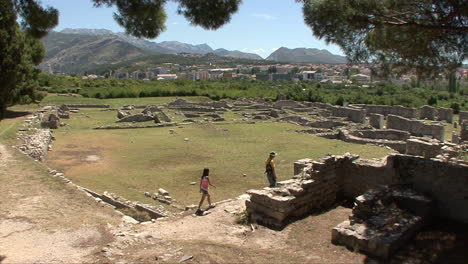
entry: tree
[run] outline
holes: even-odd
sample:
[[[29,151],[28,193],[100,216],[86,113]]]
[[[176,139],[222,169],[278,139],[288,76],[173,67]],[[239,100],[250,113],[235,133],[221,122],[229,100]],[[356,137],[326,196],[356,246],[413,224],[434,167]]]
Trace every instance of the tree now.
[[[0,120],[3,118],[7,107],[21,100],[23,96],[29,96],[34,102],[35,96],[35,87],[37,87],[37,79],[39,71],[32,66],[40,64],[45,53],[43,45],[36,37],[43,36],[45,28],[51,24],[42,20],[50,14],[50,10],[40,8],[32,1],[23,0],[25,1],[3,1],[0,7],[0,110]],[[23,31],[17,22],[16,12],[21,13],[23,19],[22,24]],[[42,14],[45,17],[35,17]],[[32,21],[36,24],[28,24]],[[31,12],[36,12],[34,16]]]
[[[416,68],[418,76],[430,77],[442,71],[449,72],[460,66],[466,56],[468,49],[468,2],[464,0],[299,0],[304,3],[303,11],[306,24],[310,26],[315,36],[340,46],[346,54],[349,60],[356,63],[371,63],[380,67],[380,75],[388,76],[398,70],[405,71],[411,68]]]

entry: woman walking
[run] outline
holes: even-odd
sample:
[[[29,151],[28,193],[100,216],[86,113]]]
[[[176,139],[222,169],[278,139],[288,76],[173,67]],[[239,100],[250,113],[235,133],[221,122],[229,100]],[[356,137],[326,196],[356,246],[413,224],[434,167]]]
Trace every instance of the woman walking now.
[[[213,186],[215,188],[217,187],[211,183],[209,179],[209,170],[208,168],[204,168],[202,176],[200,182],[200,191],[202,194],[201,200],[198,207],[198,211],[201,211],[201,207],[204,201],[205,197],[207,197],[208,202],[209,206],[208,209],[215,207],[211,205],[211,198],[209,192],[209,186]]]

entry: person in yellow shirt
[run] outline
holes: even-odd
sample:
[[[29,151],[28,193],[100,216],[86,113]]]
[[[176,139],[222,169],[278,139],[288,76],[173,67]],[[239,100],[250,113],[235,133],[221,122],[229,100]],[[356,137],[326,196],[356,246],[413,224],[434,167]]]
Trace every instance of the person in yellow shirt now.
[[[276,153],[274,152],[270,152],[269,156],[265,162],[266,167],[265,172],[270,185],[268,186],[272,188],[275,187],[276,187],[276,179],[277,181],[275,170],[275,166],[274,159],[276,155]]]

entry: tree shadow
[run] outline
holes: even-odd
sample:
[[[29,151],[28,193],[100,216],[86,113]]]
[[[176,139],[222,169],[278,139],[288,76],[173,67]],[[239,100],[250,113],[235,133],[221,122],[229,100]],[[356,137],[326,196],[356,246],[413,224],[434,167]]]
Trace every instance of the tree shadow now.
[[[6,256],[2,255],[0,255],[0,263],[4,262],[2,261],[6,259]]]
[[[13,119],[26,116],[32,114],[32,112],[24,111],[16,111],[6,110],[5,114],[4,119]]]

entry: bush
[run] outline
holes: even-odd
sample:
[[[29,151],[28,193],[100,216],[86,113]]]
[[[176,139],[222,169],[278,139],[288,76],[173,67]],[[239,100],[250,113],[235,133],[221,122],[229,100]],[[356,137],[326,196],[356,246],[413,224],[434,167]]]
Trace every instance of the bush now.
[[[428,105],[436,105],[437,103],[437,98],[433,96],[431,96],[428,100],[428,102],[427,100]]]
[[[460,110],[460,105],[457,103],[453,103],[450,105],[450,109],[451,108],[454,110],[454,114],[459,114]]]

